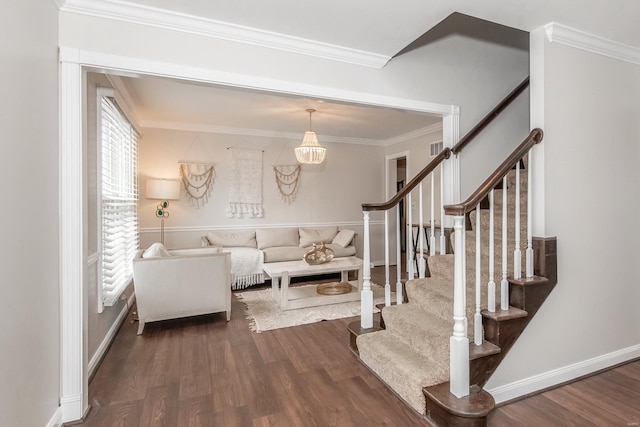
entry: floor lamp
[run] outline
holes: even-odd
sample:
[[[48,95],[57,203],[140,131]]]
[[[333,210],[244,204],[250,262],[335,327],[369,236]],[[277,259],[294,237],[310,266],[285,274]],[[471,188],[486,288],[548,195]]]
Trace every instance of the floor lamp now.
[[[146,198],[149,199],[162,200],[156,207],[155,216],[161,219],[161,243],[164,244],[164,220],[169,217],[169,213],[167,209],[169,205],[169,200],[178,200],[180,197],[180,182],[171,180],[161,179],[150,179],[146,181]]]

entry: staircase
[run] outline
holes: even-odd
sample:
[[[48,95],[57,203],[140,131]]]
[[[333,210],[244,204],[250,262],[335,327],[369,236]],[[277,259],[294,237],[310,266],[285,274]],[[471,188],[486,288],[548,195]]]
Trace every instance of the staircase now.
[[[437,425],[482,425],[494,405],[493,398],[482,388],[555,285],[555,239],[534,239],[536,275],[530,278],[508,279],[509,299],[506,309],[500,309],[501,294],[500,283],[503,274],[502,254],[503,192],[506,192],[507,258],[503,273],[513,269],[516,216],[515,199],[520,199],[519,219],[520,236],[527,237],[527,173],[519,173],[520,195],[516,194],[516,173],[513,169],[507,175],[502,188],[493,190],[493,226],[490,223],[491,214],[489,201],[485,200],[476,206],[480,208],[477,217],[475,210],[469,213],[471,229],[463,231],[466,255],[466,319],[481,319],[484,339],[479,340],[479,345],[474,344],[474,326],[466,327],[469,341],[469,373],[471,388],[469,395],[460,400],[449,392],[450,364],[450,342],[453,328],[454,298],[454,254],[428,255],[427,260],[430,277],[408,280],[404,288],[407,303],[382,307],[380,326],[363,331],[357,323],[350,326],[352,335],[351,346],[362,362],[411,407]],[[493,227],[494,259],[497,307],[492,311],[488,310],[489,295],[490,227]],[[476,233],[480,230],[480,307],[473,303],[476,299]],[[526,268],[523,256],[520,269],[524,272]],[[455,232],[450,239],[455,240]]]

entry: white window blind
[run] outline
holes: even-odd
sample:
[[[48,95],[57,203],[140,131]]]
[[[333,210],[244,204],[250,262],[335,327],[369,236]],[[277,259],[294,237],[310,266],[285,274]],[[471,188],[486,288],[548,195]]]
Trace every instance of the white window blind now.
[[[126,117],[120,110],[112,97],[100,96],[100,126],[101,141],[100,154],[101,172],[100,177],[101,211],[101,252],[102,304],[106,306],[113,305],[132,280],[132,261],[139,247],[137,208],[138,195],[137,174],[137,133]]]

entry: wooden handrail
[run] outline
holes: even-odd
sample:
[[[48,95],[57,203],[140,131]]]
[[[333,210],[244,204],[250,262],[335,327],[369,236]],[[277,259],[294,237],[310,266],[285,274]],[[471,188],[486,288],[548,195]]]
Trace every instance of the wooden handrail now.
[[[383,211],[392,208],[410,192],[424,179],[432,172],[433,172],[440,163],[451,156],[451,149],[447,147],[444,149],[418,174],[404,187],[387,202],[383,203],[372,203],[362,204],[362,211]]]
[[[525,139],[512,153],[485,181],[467,200],[459,204],[449,205],[444,205],[445,214],[456,216],[463,216],[467,213],[476,208],[477,204],[486,197],[489,193],[534,145],[542,141],[543,137],[543,131],[535,127]]]
[[[443,161],[451,156],[451,154],[457,154],[474,138],[487,126],[529,86],[529,76],[512,91],[473,128],[451,148],[446,148],[439,153],[433,160],[402,189],[397,193],[388,202],[382,203],[370,203],[362,204],[362,211],[373,211],[388,210],[400,202],[405,197]]]
[[[453,154],[457,154],[488,125],[507,107],[529,86],[529,77],[527,77],[513,90],[493,109],[475,126],[452,147]]]

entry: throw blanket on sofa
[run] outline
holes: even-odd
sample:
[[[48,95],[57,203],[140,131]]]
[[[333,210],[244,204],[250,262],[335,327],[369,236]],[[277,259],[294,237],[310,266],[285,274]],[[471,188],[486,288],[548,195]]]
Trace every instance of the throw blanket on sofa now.
[[[231,248],[224,248],[222,252],[227,252],[231,253],[231,258],[233,281],[232,290],[244,289],[254,284],[264,283],[263,264],[264,257],[262,251],[254,248],[244,247],[233,247]]]
[[[231,148],[231,175],[229,191],[229,206],[227,210],[226,216],[231,218],[250,217],[262,217],[263,213],[262,208],[262,150],[248,150]]]

